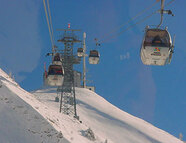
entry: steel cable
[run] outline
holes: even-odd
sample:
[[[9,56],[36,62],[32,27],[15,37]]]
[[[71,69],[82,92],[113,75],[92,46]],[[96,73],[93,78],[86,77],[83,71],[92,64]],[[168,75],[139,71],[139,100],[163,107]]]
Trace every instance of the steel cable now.
[[[128,27],[124,30],[114,35],[109,36],[109,37],[102,40],[101,43],[102,43],[109,40],[114,38],[115,37],[120,35],[128,30],[141,23],[147,20],[148,19],[160,10],[162,9],[160,9],[156,11],[147,16],[141,20],[132,25]],[[176,0],[172,0],[166,4],[165,7],[170,5],[171,3],[175,1]],[[136,18],[132,18],[132,20],[131,19],[126,23],[125,24],[125,25],[129,23],[130,22],[135,19]],[[150,6],[150,7],[154,6],[155,2],[154,4]],[[138,15],[139,17],[139,15],[138,13],[135,17]],[[146,10],[149,8],[144,9]],[[143,12],[142,10],[141,14]],[[157,1],[156,2],[157,4]]]
[[[45,0],[43,0],[43,3],[45,11],[46,18],[49,31],[50,38],[52,45],[53,48],[54,44],[54,43],[51,31],[50,23],[49,22],[47,10]]]

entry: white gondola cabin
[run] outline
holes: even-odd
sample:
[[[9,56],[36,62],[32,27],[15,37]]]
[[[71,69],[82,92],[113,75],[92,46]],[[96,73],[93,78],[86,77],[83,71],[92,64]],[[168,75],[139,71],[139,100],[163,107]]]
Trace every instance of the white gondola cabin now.
[[[150,29],[146,28],[146,30],[142,45],[140,54],[142,62],[146,65],[157,65],[162,66],[170,63],[171,61],[173,50],[174,47],[173,46],[170,34],[169,33],[167,30],[168,29],[158,29],[160,28]]]
[[[48,69],[48,73],[47,71],[45,71],[44,76],[44,84],[48,86],[62,86],[64,79],[64,71],[62,67],[62,65],[50,65]]]
[[[56,65],[62,65],[62,62],[61,57],[59,53],[56,53],[53,58],[53,64]]]
[[[80,57],[82,57],[84,53],[83,48],[78,48],[77,52],[77,56]]]
[[[99,62],[100,55],[98,51],[96,50],[91,50],[89,56],[89,63],[92,64],[98,64]]]

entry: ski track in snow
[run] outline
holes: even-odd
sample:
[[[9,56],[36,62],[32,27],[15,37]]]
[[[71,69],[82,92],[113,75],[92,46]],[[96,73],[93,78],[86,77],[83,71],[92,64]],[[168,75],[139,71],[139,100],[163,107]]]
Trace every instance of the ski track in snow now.
[[[111,104],[103,98],[95,93],[87,89],[77,88],[76,87],[77,108],[77,113],[82,123],[70,116],[60,113],[59,112],[59,103],[55,102],[54,101],[56,94],[56,88],[42,88],[37,90],[30,93],[24,90],[3,71],[0,68],[0,85],[3,85],[0,89],[0,114],[0,122],[5,124],[0,125],[0,140],[4,134],[6,136],[8,131],[11,130],[15,132],[17,129],[25,129],[17,131],[15,136],[6,138],[5,136],[3,142],[1,143],[22,143],[21,138],[24,143],[48,142],[53,143],[61,142],[82,143],[105,143],[107,139],[107,143],[183,143],[183,142],[166,132],[162,130],[155,127],[147,122],[143,120],[133,116],[119,109]],[[86,138],[84,135],[85,131],[90,127],[94,133],[96,139],[92,141]],[[8,126],[8,122],[17,124],[12,127]],[[20,140],[15,141],[16,136],[20,138]],[[29,134],[34,134],[34,138]],[[15,117],[16,121],[13,120]],[[20,102],[20,98],[22,99]]]

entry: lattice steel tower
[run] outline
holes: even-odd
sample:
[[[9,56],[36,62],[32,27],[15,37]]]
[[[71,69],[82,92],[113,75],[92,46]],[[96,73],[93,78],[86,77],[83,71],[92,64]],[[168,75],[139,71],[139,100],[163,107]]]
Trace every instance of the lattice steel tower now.
[[[63,61],[62,62],[64,69],[64,82],[62,86],[63,87],[58,88],[58,93],[59,91],[61,95],[60,106],[60,112],[62,112],[69,115],[70,114],[74,115],[75,118],[80,118],[77,116],[76,107],[76,98],[75,93],[74,78],[74,74],[73,65],[75,64],[79,64],[80,62],[80,58],[73,54],[73,49],[74,43],[79,43],[81,42],[75,34],[75,31],[81,31],[72,29],[68,28],[70,29],[60,29],[60,31],[64,31],[64,34],[62,38],[58,40],[58,42],[62,42],[64,45]]]

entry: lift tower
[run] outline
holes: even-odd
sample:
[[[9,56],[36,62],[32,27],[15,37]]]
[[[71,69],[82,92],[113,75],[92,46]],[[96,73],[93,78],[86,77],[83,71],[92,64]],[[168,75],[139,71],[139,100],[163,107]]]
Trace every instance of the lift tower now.
[[[58,42],[62,42],[64,45],[63,61],[62,62],[64,69],[64,82],[62,87],[58,88],[58,93],[59,91],[61,95],[60,106],[60,112],[62,112],[69,115],[70,114],[74,115],[74,117],[78,119],[77,113],[76,110],[76,98],[75,93],[74,78],[74,74],[73,65],[75,64],[79,64],[80,62],[80,58],[73,54],[73,49],[74,43],[79,43],[81,42],[75,34],[75,32],[79,31],[81,30],[70,29],[70,26],[68,26],[68,29],[59,29],[59,31],[64,31],[64,33],[61,39],[58,40]]]

